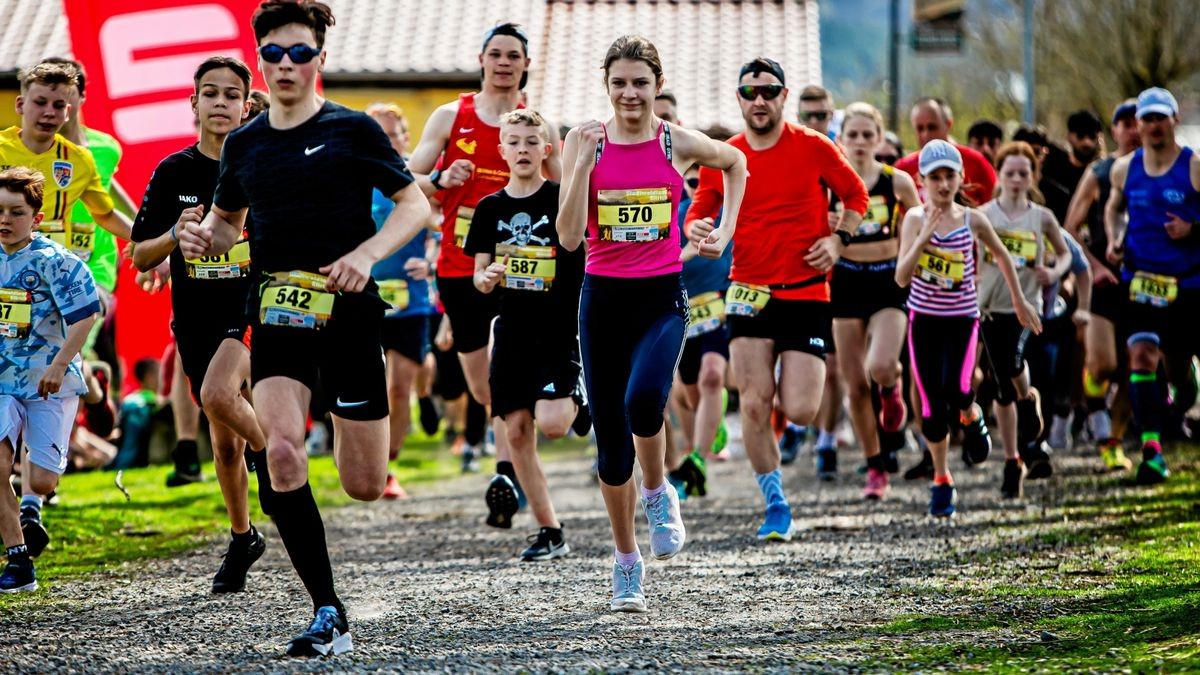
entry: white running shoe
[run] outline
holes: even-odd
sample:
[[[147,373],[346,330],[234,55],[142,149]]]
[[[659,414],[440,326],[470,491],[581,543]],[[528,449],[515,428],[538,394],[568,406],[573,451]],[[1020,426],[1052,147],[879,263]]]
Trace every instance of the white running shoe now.
[[[665,490],[650,499],[642,498],[642,503],[648,522],[650,530],[651,552],[656,559],[663,560],[672,558],[683,548],[686,538],[686,531],[681,516],[677,491],[667,485]]]
[[[644,561],[640,559],[632,565],[626,566],[614,561],[613,572],[613,599],[611,605],[611,611],[638,613],[647,612],[647,606],[643,588],[644,578]]]

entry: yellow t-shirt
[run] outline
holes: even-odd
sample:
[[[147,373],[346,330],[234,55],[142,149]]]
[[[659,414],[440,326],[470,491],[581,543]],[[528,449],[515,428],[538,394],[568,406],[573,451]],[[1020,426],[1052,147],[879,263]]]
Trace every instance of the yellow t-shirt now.
[[[115,206],[103,185],[93,157],[87,150],[57,134],[50,149],[37,155],[29,149],[20,138],[20,129],[14,126],[0,132],[0,170],[16,166],[25,166],[41,172],[45,177],[45,188],[42,212],[45,216],[38,231],[66,247],[86,262],[94,249],[95,223],[72,224],[72,206],[81,199],[94,218],[112,212]]]

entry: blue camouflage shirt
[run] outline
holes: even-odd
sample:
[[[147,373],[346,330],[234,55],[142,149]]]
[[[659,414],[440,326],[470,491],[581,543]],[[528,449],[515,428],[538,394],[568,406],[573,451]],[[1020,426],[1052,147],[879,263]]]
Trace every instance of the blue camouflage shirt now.
[[[26,401],[39,398],[37,388],[45,370],[65,344],[68,326],[98,313],[101,308],[92,274],[85,263],[62,246],[35,233],[29,245],[11,255],[0,249],[0,392]],[[80,395],[88,391],[82,376],[80,356],[75,355],[67,369],[61,389],[53,398],[65,398]]]

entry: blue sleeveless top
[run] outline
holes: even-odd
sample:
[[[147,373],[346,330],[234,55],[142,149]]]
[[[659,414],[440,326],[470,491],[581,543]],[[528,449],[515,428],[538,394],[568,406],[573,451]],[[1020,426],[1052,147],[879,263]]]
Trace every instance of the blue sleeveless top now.
[[[1165,174],[1155,177],[1148,176],[1143,165],[1144,151],[1139,148],[1132,157],[1124,187],[1129,220],[1124,246],[1125,250],[1123,279],[1127,281],[1138,271],[1177,277],[1182,288],[1200,288],[1200,232],[1184,240],[1171,240],[1163,226],[1169,219],[1168,212],[1190,222],[1200,221],[1200,194],[1192,186],[1189,170],[1193,150],[1185,146],[1175,162]]]

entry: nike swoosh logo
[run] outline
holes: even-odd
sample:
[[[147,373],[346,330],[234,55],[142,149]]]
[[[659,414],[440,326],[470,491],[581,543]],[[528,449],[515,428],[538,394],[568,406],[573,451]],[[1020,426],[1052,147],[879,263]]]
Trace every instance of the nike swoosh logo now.
[[[340,395],[336,400],[336,406],[342,408],[357,407],[365,405],[369,402],[365,400],[356,402],[348,403],[341,400]]]
[[[305,148],[304,153],[307,157],[317,152],[326,146],[323,144],[312,148]]]
[[[464,134],[469,133],[473,131],[473,127],[471,128],[461,128],[460,126],[459,131],[460,134]]]

